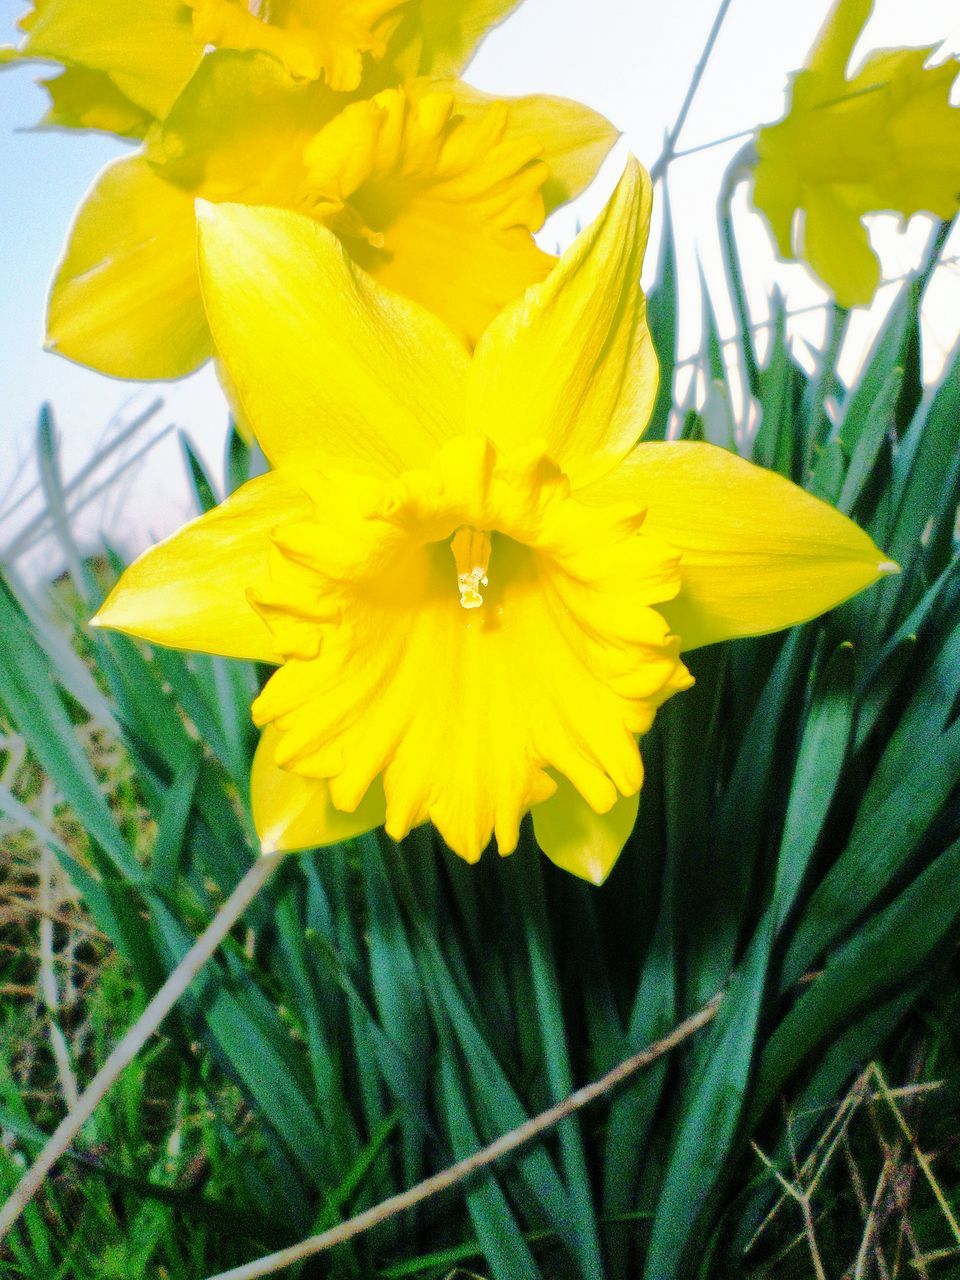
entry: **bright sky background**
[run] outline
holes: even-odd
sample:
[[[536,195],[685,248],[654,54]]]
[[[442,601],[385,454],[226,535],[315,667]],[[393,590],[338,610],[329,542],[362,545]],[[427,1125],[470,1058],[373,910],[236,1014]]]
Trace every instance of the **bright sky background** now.
[[[15,68],[0,76],[0,240],[6,285],[0,332],[0,553],[33,510],[29,499],[4,521],[13,501],[34,483],[33,442],[38,406],[51,401],[63,442],[63,470],[69,480],[110,433],[160,395],[165,400],[155,427],[172,423],[186,431],[219,479],[226,421],[225,404],[209,369],[179,383],[146,385],[113,381],[41,350],[45,294],[73,212],[102,165],[127,147],[108,137],[51,131],[25,132],[43,113],[46,99],[33,83],[37,68]],[[628,147],[650,166],[675,118],[716,10],[715,0],[527,0],[485,43],[465,77],[481,89],[509,94],[542,91],[578,98],[603,112],[623,130],[624,138],[587,194],[552,218],[541,237],[545,247],[565,246],[602,205],[617,178]],[[787,74],[802,63],[830,4],[826,0],[734,0],[678,145],[681,151],[736,133],[782,114]],[[743,140],[677,159],[670,170],[670,195],[681,260],[681,343],[684,353],[696,351],[701,310],[698,263],[702,263],[724,334],[733,332],[733,320],[723,292],[714,207],[724,168]],[[172,433],[100,501],[92,503],[78,522],[83,537],[94,544],[101,531],[130,551],[142,547],[192,514],[175,437]],[[858,52],[873,47],[938,44],[960,53],[960,9],[954,0],[879,0]],[[791,310],[818,304],[824,298],[803,267],[777,264],[764,228],[743,206],[740,221],[749,280],[762,319],[763,299],[775,283],[786,293]],[[929,374],[936,374],[960,326],[960,271],[945,268],[927,308],[926,354]],[[915,267],[928,231],[920,218],[902,235],[890,219],[880,219],[875,233],[887,278]],[[881,290],[873,315],[859,321],[844,362],[853,369],[894,289]],[[14,22],[24,7],[15,0],[0,0],[0,44],[15,40]],[[816,313],[797,320],[800,336],[815,344],[822,328]],[[30,561],[34,571],[56,566],[56,551],[50,548]]]

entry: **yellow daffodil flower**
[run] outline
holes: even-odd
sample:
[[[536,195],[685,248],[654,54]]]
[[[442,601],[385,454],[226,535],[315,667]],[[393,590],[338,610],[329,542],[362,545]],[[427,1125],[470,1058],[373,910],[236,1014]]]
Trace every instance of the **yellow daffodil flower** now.
[[[934,67],[925,66],[934,50],[929,48],[874,52],[855,76],[847,79],[847,68],[855,44],[872,10],[872,0],[839,0],[818,39],[806,68],[794,76],[790,108],[782,122],[759,130],[753,201],[768,219],[782,257],[804,259],[845,307],[869,303],[880,281],[880,268],[861,218],[870,212],[889,211],[908,217],[921,211],[949,220],[960,208],[960,109],[950,105],[950,90],[960,67],[953,57]]]
[[[346,30],[346,15],[381,13],[395,41],[351,94],[333,91],[324,77],[308,76],[282,43],[270,42],[271,51],[222,47],[190,64],[192,74],[158,121],[159,99],[134,91],[115,69],[137,70],[135,27],[123,27],[96,66],[76,66],[73,76],[52,82],[53,113],[60,122],[74,112],[89,125],[97,119],[135,133],[145,119],[149,125],[142,151],[108,165],[79,210],[51,291],[47,335],[50,349],[116,377],[147,379],[176,378],[194,370],[212,354],[196,268],[195,198],[285,207],[308,214],[333,229],[364,269],[436,311],[471,346],[501,307],[547,273],[555,259],[539,250],[533,238],[548,212],[585,188],[617,136],[607,120],[574,102],[536,95],[505,101],[490,98],[456,80],[437,77],[454,71],[486,28],[512,6],[502,2],[388,4],[381,0],[300,0],[271,7],[270,14],[313,14],[314,25],[293,24],[298,39],[336,10]],[[221,44],[249,45],[266,22],[235,0],[191,0],[192,11],[220,24],[203,31]],[[84,15],[86,4],[49,0],[35,11],[27,49],[35,56],[49,47],[35,41],[57,17],[60,35],[67,15]],[[97,20],[76,35],[93,41]],[[425,67],[432,73],[396,80]]]
[[[252,708],[263,733],[252,773],[253,816],[265,851],[326,845],[383,824],[394,839],[429,819],[454,851],[472,863],[494,835],[501,855],[514,850],[522,817],[531,809],[536,840],[554,862],[597,884],[605,879],[632,829],[644,772],[637,743],[663,701],[692,684],[681,651],[725,638],[770,631],[810,618],[863,588],[892,566],[854,523],[785,480],[706,443],[636,444],[656,398],[657,370],[639,279],[651,207],[650,179],[632,160],[613,198],[543,282],[530,287],[489,325],[472,356],[439,318],[364,274],[322,224],[287,210],[204,205],[199,243],[203,289],[213,334],[240,406],[274,468],[143,556],[127,570],[94,621],[153,642],[269,662],[279,666]]]
[[[315,83],[294,81],[274,57],[225,51],[207,56],[163,123],[150,132],[144,151],[109,164],[78,213],[48,301],[48,344],[66,356],[117,377],[173,378],[195,369],[212,351],[197,275],[195,198],[298,209],[330,227],[365,270],[434,310],[471,345],[502,306],[547,273],[554,261],[532,239],[547,211],[585,187],[616,136],[608,121],[573,102],[539,97],[497,102],[457,82],[420,79],[349,103]]]
[[[40,0],[22,22],[27,38],[17,57],[59,60],[67,71],[49,83],[52,104],[46,123],[103,128],[145,140],[143,151],[107,166],[79,211],[50,293],[47,340],[49,348],[115,377],[144,379],[178,378],[200,366],[212,353],[196,275],[195,198],[295,208],[332,227],[367,271],[434,309],[471,345],[501,306],[548,272],[553,261],[532,239],[548,212],[585,188],[617,136],[609,121],[576,103],[538,95],[497,102],[449,76],[455,76],[487,30],[516,5],[514,0],[180,0]]]
[[[271,53],[298,79],[322,81],[337,93],[357,90],[362,80],[389,77],[392,81],[424,75],[444,77],[458,74],[490,27],[500,21],[520,0],[35,0],[19,25],[25,37],[19,49],[2,50],[7,59],[49,61],[65,68],[49,85],[53,105],[45,123],[68,127],[101,129],[142,138],[153,121],[163,119],[210,47]]]

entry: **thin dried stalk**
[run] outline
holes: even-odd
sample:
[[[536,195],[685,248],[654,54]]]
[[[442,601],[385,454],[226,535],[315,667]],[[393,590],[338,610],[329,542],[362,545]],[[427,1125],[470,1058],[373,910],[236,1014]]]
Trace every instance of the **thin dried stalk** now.
[[[252,1280],[278,1271],[349,1240],[463,1181],[555,1127],[562,1120],[609,1092],[638,1071],[669,1052],[712,1020],[716,1014],[722,996],[718,994],[666,1036],[625,1060],[597,1080],[572,1093],[565,1099],[461,1161],[327,1231],[280,1251],[214,1276],[209,1280]]]

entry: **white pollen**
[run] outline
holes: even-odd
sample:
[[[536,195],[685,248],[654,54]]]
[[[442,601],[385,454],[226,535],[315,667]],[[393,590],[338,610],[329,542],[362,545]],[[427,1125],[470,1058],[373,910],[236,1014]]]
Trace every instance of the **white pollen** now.
[[[479,590],[481,586],[487,586],[489,580],[482,566],[476,566],[468,573],[458,574],[458,586],[460,594],[460,605],[465,609],[475,609],[481,607],[483,603],[483,597]]]

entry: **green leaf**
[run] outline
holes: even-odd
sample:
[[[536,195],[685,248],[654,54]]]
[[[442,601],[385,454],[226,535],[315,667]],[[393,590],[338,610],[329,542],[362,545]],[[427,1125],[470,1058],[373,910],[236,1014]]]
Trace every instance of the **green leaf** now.
[[[179,432],[179,439],[190,480],[200,513],[205,513],[219,504],[220,500],[215,487],[204,465],[185,432]]]
[[[838,509],[846,514],[853,513],[870,478],[875,475],[880,452],[894,425],[893,408],[903,381],[902,369],[892,368],[880,389],[875,400],[866,407],[862,417],[855,422],[846,418],[840,430],[840,443],[851,459],[836,503]]]
[[[802,884],[842,776],[853,724],[855,668],[853,646],[844,643],[833,654],[814,693],[793,771],[793,778],[779,851],[774,895],[775,929],[779,930],[791,911]]]
[[[225,474],[226,472],[226,491],[228,495],[233,493],[252,477],[253,452],[250,445],[238,430],[235,423],[231,421],[227,436]]]
[[[753,461],[788,477],[793,476],[796,466],[796,433],[794,426],[806,379],[805,375],[792,357],[786,337],[786,309],[782,296],[777,291],[770,300],[773,329],[767,366],[758,372],[758,396],[761,418],[753,443]]]
[[[466,1196],[471,1218],[485,1258],[497,1280],[540,1280],[540,1272],[493,1171],[485,1171],[467,1185]],[[462,1071],[444,1054],[440,1063],[440,1092],[444,1102],[453,1149],[457,1159],[463,1159],[473,1154],[482,1145],[470,1112],[470,1093],[464,1089]]]
[[[397,860],[391,865],[398,878],[419,943],[418,963],[441,1045],[446,1043],[451,1032],[464,1058],[470,1065],[472,1095],[477,1116],[485,1125],[484,1140],[491,1140],[517,1127],[530,1118],[530,1112],[523,1104],[515,1087],[496,1058],[477,1012],[468,1007],[433,935],[428,929],[402,861]],[[571,1220],[569,1197],[550,1156],[542,1146],[537,1145],[520,1153],[516,1162],[516,1173],[531,1204],[536,1204],[560,1237],[566,1241],[575,1257],[578,1246],[575,1224]]]
[[[682,1265],[704,1228],[702,1218],[725,1173],[745,1103],[773,933],[771,917],[762,924],[719,1009],[715,1020],[695,1054],[691,1075],[683,1096],[680,1117],[671,1136],[669,1158],[653,1221],[644,1274],[647,1280],[687,1274]]]
[[[659,365],[659,380],[656,399],[644,439],[666,439],[673,398],[673,384],[676,362],[677,324],[677,280],[675,240],[666,181],[663,185],[663,228],[656,284],[649,293],[647,305],[647,318]]]
[[[904,439],[896,462],[894,499],[895,518],[887,546],[889,556],[905,568],[916,553],[928,521],[937,508],[943,491],[944,464],[948,459],[952,464],[960,450],[960,350],[934,395],[927,411],[919,410]]]
[[[876,777],[885,778],[885,772],[878,771],[861,805],[856,826],[843,853],[814,892],[793,935],[783,965],[783,988],[790,988],[822,953],[841,937],[906,868],[960,778],[960,721],[935,744],[936,738],[913,739],[895,756],[905,771],[895,785],[878,785]]]
[[[151,868],[154,886],[162,895],[173,895],[186,859],[184,841],[193,805],[200,767],[199,759],[195,758],[186,763],[163,799],[156,839],[153,847]]]
[[[528,839],[512,860],[511,872],[517,872],[525,909],[525,932],[542,1056],[551,1102],[560,1102],[573,1091],[574,1083],[567,1043],[563,1004],[543,889],[540,850]],[[575,1116],[561,1122],[557,1130],[562,1170],[569,1198],[569,1220],[577,1245],[577,1265],[584,1280],[592,1280],[602,1274],[599,1238],[579,1120]]]
[[[803,1151],[816,1126],[824,1123],[823,1118],[859,1067],[871,1059],[917,999],[922,987],[913,983],[908,989],[865,1013],[827,1044],[803,1090],[790,1102],[790,1125],[788,1133],[783,1133],[773,1150],[767,1153],[777,1167],[785,1171],[790,1169],[799,1151]],[[764,1168],[730,1207],[718,1227],[729,1263],[737,1274],[744,1265],[744,1256],[759,1227],[783,1191]],[[747,1122],[751,1128],[760,1120],[755,1106]]]
[[[74,810],[87,831],[131,884],[144,885],[146,877],[119,831],[56,689],[56,677],[43,652],[35,642],[10,590],[0,572],[0,667],[4,672],[3,695],[14,721],[36,758]]]
[[[913,336],[918,329],[920,288],[915,284],[910,284],[900,290],[863,362],[858,379],[845,400],[839,431],[849,456],[856,450],[864,433],[877,418],[878,412],[885,411],[896,434],[901,434],[912,416],[919,398],[919,386],[914,381]],[[911,401],[907,395],[908,388],[917,397]]]
[[[955,842],[938,858],[884,910],[870,919],[829,959],[825,967],[772,1034],[761,1059],[754,1103],[758,1115],[769,1105],[798,1066],[819,1046],[827,1042],[852,1015],[873,1001],[888,997],[912,978],[951,931],[960,915],[960,904],[955,889],[960,869],[960,841]]]

